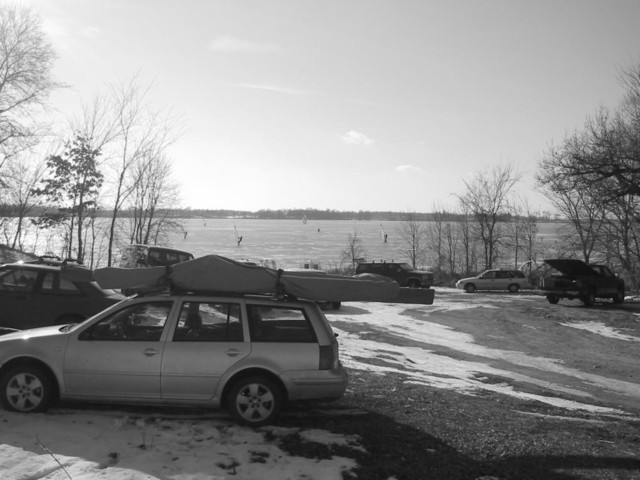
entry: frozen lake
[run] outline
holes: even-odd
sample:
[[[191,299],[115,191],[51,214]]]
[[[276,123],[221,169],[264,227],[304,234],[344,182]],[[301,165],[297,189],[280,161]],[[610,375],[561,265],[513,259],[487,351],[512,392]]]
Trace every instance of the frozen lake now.
[[[300,220],[215,219],[189,219],[185,221],[186,237],[176,234],[170,238],[171,246],[189,251],[197,257],[209,254],[216,254],[235,259],[264,260],[275,261],[278,267],[296,268],[309,264],[319,264],[322,269],[339,265],[342,253],[348,247],[349,235],[357,234],[366,249],[368,259],[406,260],[398,232],[401,222],[325,220],[309,220],[305,223]],[[382,230],[388,235],[388,242],[384,243]],[[237,236],[243,236],[239,245],[236,240]]]
[[[197,257],[209,254],[216,254],[235,259],[246,259],[256,261],[275,261],[277,268],[295,268],[302,267],[306,264],[317,264],[324,269],[338,266],[342,257],[342,252],[348,247],[349,235],[357,234],[367,252],[366,256],[367,260],[408,261],[409,257],[405,252],[407,246],[402,242],[399,232],[404,222],[395,221],[309,220],[305,223],[300,220],[217,219],[189,219],[185,221],[187,236],[173,235],[170,239],[170,246],[190,251]],[[557,223],[539,223],[538,241],[550,249],[557,240]],[[236,239],[236,232],[243,238],[238,246]],[[383,231],[388,235],[388,241],[384,244]]]

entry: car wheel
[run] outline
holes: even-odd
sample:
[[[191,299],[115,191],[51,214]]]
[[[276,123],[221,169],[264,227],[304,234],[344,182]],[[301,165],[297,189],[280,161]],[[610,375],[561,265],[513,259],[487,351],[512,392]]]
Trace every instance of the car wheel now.
[[[476,288],[474,284],[470,283],[465,285],[464,289],[466,293],[474,293],[476,290]]]
[[[624,288],[619,288],[615,296],[613,298],[613,302],[617,304],[620,304],[624,302],[625,297],[625,293]]]
[[[590,307],[594,305],[595,303],[596,297],[595,292],[591,289],[582,299],[583,302],[585,307]]]
[[[54,391],[53,382],[49,374],[39,367],[24,365],[26,366],[19,366],[9,369],[3,377],[0,383],[2,405],[7,410],[25,413],[45,411],[52,403],[54,396]]]
[[[547,295],[546,297],[549,303],[553,304],[557,304],[559,301],[559,296],[557,295],[549,294],[551,295]]]
[[[263,377],[250,377],[240,380],[232,387],[227,398],[227,406],[232,417],[240,424],[255,427],[262,426],[274,422],[279,416],[283,401],[283,396],[281,390],[275,383],[268,379]]]
[[[508,287],[508,291],[512,293],[517,293],[519,290],[519,285],[515,284],[510,284]]]

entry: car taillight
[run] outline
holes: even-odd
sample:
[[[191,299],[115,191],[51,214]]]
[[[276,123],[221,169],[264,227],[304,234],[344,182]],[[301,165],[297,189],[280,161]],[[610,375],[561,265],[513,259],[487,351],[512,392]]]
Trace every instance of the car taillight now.
[[[339,363],[338,346],[337,342],[333,342],[331,345],[319,347],[319,370],[329,370],[338,368]]]

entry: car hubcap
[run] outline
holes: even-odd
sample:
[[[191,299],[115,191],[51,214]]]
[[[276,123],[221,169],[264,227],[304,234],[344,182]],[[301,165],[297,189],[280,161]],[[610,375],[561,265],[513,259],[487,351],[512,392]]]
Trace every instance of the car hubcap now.
[[[267,417],[273,411],[274,405],[274,398],[272,392],[262,385],[256,384],[250,384],[240,391],[236,399],[236,405],[242,417],[249,421],[258,421]]]
[[[42,384],[38,378],[29,374],[20,374],[13,377],[7,386],[7,397],[12,406],[19,411],[29,411],[34,409],[41,403],[44,393],[44,389]]]

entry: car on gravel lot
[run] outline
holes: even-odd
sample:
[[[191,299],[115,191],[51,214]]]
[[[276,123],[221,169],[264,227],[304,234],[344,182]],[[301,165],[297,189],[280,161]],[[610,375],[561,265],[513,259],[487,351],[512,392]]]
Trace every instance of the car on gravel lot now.
[[[79,264],[50,257],[43,257],[35,261],[5,264],[0,266],[0,334],[13,330],[21,330],[45,326],[77,323],[126,298],[113,290],[101,288],[91,277],[90,271]]]
[[[533,287],[522,271],[515,269],[492,269],[485,271],[477,276],[461,279],[456,283],[456,287],[463,290],[468,293],[472,293],[478,290],[507,290],[512,293],[516,293],[522,289],[532,289]]]
[[[265,295],[230,295],[159,294],[129,298],[80,324],[44,328],[8,334],[0,337],[0,400],[5,409],[21,412],[43,412],[58,398],[112,403],[183,404],[226,408],[238,423],[253,426],[274,422],[286,401],[332,399],[340,398],[346,389],[347,375],[339,360],[337,340],[325,316],[315,302],[276,298]]]
[[[433,273],[429,271],[418,270],[413,268],[407,263],[401,262],[385,261],[359,262],[355,271],[356,275],[368,273],[376,274],[391,278],[397,282],[401,287],[422,288],[429,288],[433,285],[434,277]]]
[[[557,304],[561,298],[574,299],[579,299],[588,307],[593,305],[598,297],[610,299],[615,303],[623,303],[625,296],[625,285],[624,280],[615,275],[607,266],[601,265],[589,264],[577,259],[549,259],[544,262],[550,268],[548,272],[540,278],[539,290],[551,304]]]

